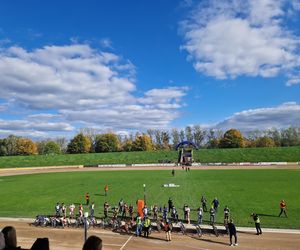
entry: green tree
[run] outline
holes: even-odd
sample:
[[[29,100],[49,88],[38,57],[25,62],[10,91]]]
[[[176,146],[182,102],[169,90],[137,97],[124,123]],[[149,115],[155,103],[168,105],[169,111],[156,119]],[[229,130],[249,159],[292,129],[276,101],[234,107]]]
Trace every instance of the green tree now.
[[[126,139],[124,142],[122,147],[123,151],[130,152],[128,151],[133,151],[133,143],[132,139]]]
[[[173,128],[171,133],[173,145],[172,146],[174,150],[179,143],[180,138],[178,129],[174,128]]]
[[[60,154],[61,152],[60,146],[55,142],[53,141],[49,141],[45,144],[43,154],[50,155],[56,154]]]
[[[161,131],[158,129],[157,128],[154,132],[155,140],[155,149],[157,150],[161,150],[163,148],[163,144],[161,135]]]
[[[102,152],[116,152],[120,150],[120,144],[119,139],[117,135],[112,133],[108,133],[106,134],[100,134],[96,136],[95,141],[95,152],[99,153]]]
[[[276,146],[279,147],[281,146],[281,136],[280,131],[279,131],[275,128],[273,128],[267,131],[267,135],[271,138],[272,138],[275,143]]]
[[[187,141],[193,142],[193,136],[192,127],[190,126],[186,126],[185,130],[185,134]]]
[[[244,147],[244,139],[240,131],[236,129],[231,129],[227,131],[226,131],[223,137],[220,142],[220,147],[223,148],[239,148]]]
[[[6,143],[6,139],[0,139],[0,156],[4,156],[8,155],[7,150]]]
[[[68,145],[67,150],[68,153],[74,154],[85,153],[89,153],[91,149],[91,142],[89,137],[85,136],[81,133],[80,133],[74,137],[70,142]]]
[[[7,155],[15,155],[19,154],[17,152],[18,141],[20,138],[20,137],[13,135],[9,135],[5,140],[6,147],[7,153]]]
[[[147,135],[140,135],[136,137],[133,143],[133,148],[132,146],[133,151],[152,151],[154,147],[150,137]]]
[[[208,133],[207,134],[207,148],[212,148],[210,149],[217,148],[218,148],[220,143],[220,141],[222,137],[223,132],[220,130],[210,129]]]
[[[281,145],[284,146],[295,146],[300,145],[300,128],[292,127],[288,127],[290,128],[284,129],[281,132]]]
[[[180,141],[178,142],[181,142],[185,140],[185,133],[183,129],[181,129],[179,133],[179,139]]]
[[[258,138],[255,143],[256,147],[275,147],[275,143],[273,139],[267,136],[263,136],[263,137]]]
[[[170,148],[170,143],[169,145],[170,137],[170,136],[168,131],[162,131],[161,134],[162,144],[162,148],[165,150],[169,150]]]
[[[200,126],[199,125],[195,125],[193,128],[193,140],[197,147],[200,148],[204,140],[206,133],[206,131],[202,130]]]

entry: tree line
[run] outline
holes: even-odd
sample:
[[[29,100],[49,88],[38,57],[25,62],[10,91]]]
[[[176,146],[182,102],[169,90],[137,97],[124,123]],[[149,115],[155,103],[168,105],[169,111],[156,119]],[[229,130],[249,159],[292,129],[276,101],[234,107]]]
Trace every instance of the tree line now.
[[[186,140],[192,142],[199,148],[232,148],[255,147],[275,147],[300,146],[300,127],[291,127],[283,129],[255,130],[243,135],[238,129],[230,129],[224,132],[218,129],[202,129],[199,125],[188,126],[183,129],[162,130],[156,129],[150,129],[143,133],[138,132],[134,134],[124,135],[119,135],[113,132],[99,133],[95,130],[90,128],[81,129],[70,141],[63,137],[39,141],[34,141],[28,138],[10,135],[6,138],[0,139],[0,156],[23,155],[32,155],[36,154],[45,155],[67,153],[71,154],[86,153],[116,152],[166,150],[174,150],[179,143]]]

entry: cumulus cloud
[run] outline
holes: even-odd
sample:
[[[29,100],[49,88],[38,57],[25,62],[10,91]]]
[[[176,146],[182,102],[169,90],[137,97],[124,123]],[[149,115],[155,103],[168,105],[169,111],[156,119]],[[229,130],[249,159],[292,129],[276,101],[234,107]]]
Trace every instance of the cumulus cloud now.
[[[300,38],[295,35],[292,30],[288,29],[286,24],[288,15],[285,12],[294,12],[298,10],[299,2],[295,0],[291,1],[283,0],[228,0],[224,1],[213,0],[209,1],[203,1],[197,5],[193,5],[193,10],[189,12],[189,17],[182,21],[180,27],[185,39],[185,44],[180,47],[187,51],[189,55],[188,59],[192,61],[195,69],[203,74],[220,79],[235,78],[242,75],[251,76],[272,77],[282,74],[289,78],[299,78],[300,61],[299,44]],[[296,84],[296,80],[292,83]],[[287,84],[292,85],[288,81]]]
[[[225,131],[231,128],[235,128],[239,129],[243,131],[252,131],[257,129],[261,130],[265,129],[278,128],[283,128],[293,126],[299,126],[300,122],[300,105],[295,102],[287,102],[275,107],[254,109],[247,110],[240,112],[235,113],[230,117],[219,123],[214,127]]]
[[[140,129],[152,127],[165,127],[174,119],[179,116],[178,110],[182,105],[182,99],[186,94],[187,88],[171,87],[150,90],[138,97],[135,81],[135,66],[129,61],[116,54],[97,50],[86,44],[74,44],[65,46],[47,46],[29,51],[21,47],[15,46],[0,49],[0,100],[11,104],[15,109],[22,107],[28,116],[23,120],[0,120],[0,129],[25,130],[29,128],[33,131],[71,131],[78,124],[88,124],[108,128],[112,130],[135,129]],[[4,110],[3,104],[0,109]]]

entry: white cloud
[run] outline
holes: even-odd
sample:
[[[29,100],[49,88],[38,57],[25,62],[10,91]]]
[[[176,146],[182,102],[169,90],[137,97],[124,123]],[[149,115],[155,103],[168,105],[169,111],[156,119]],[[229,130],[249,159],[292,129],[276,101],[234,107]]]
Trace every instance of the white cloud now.
[[[223,130],[227,130],[231,128],[235,128],[239,129],[243,131],[260,130],[275,128],[284,128],[292,126],[296,126],[299,127],[300,121],[300,105],[295,102],[287,102],[275,107],[254,109],[247,110],[240,112],[234,113],[232,116],[217,124],[215,127]]]
[[[136,97],[135,67],[129,60],[125,60],[117,54],[105,52],[94,49],[88,45],[75,44],[66,46],[47,46],[30,51],[16,46],[0,49],[0,99],[10,104],[14,111],[21,108],[25,111],[26,118],[14,120],[2,119],[0,125],[0,130],[29,131],[43,132],[48,131],[73,131],[78,124],[88,124],[92,127],[98,126],[113,130],[135,129],[167,127],[179,114],[178,110],[182,105],[182,99],[186,94],[187,88],[170,87],[150,90],[140,97]],[[5,117],[5,112],[1,117]]]
[[[113,44],[110,38],[104,38],[100,40],[100,44],[103,48],[107,48],[112,49],[113,47],[112,43]]]
[[[296,84],[300,84],[300,77],[298,78],[293,78],[287,81],[287,86],[290,86]]]
[[[34,122],[24,119],[25,120],[4,120],[0,119],[0,129],[3,130],[21,130],[36,131],[34,130],[41,131],[71,131],[75,128],[70,125],[70,124],[62,122],[54,122],[56,123],[50,122],[38,122],[34,121]]]
[[[296,2],[292,1],[293,5],[286,0],[228,0],[224,1],[212,0],[210,1],[203,1],[199,4],[193,6],[193,10],[189,12],[189,17],[181,23],[181,29],[185,39],[185,43],[181,48],[187,51],[189,55],[189,60],[193,61],[194,68],[199,72],[219,79],[234,78],[242,75],[251,76],[272,77],[282,74],[288,77],[297,75],[300,68],[299,51],[299,46],[300,38],[287,28],[285,10],[296,11]]]
[[[181,102],[182,97],[186,94],[185,93],[188,89],[185,87],[168,87],[170,88],[160,89],[153,89],[146,92],[144,97],[140,98],[139,97],[139,102],[146,105],[153,107],[158,107],[164,109],[177,109],[185,105]]]

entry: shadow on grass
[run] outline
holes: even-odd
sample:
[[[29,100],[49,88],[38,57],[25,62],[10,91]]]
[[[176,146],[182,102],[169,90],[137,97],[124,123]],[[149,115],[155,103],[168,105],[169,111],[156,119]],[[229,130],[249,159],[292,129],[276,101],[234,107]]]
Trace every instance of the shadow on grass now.
[[[94,194],[94,196],[105,196],[105,194]]]
[[[266,217],[278,217],[278,215],[274,215],[273,213],[273,215],[269,214],[258,214],[259,216]]]

